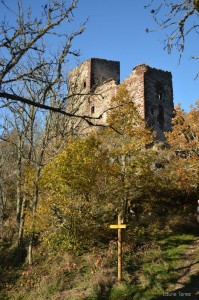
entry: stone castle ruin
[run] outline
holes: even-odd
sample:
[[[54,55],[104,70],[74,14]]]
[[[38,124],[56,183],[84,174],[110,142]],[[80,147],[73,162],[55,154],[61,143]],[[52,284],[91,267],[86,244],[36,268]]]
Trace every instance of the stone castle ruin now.
[[[105,111],[110,108],[111,98],[116,95],[118,87],[120,86],[120,63],[121,62],[95,58],[91,58],[72,70],[69,75],[68,88],[69,96],[68,110],[93,117],[97,117],[102,114],[102,118],[96,121],[99,124],[106,124],[106,115]],[[144,64],[142,64],[135,67],[130,75],[122,82],[128,90],[133,102],[137,105],[141,116],[147,125],[157,132],[157,138],[162,140],[164,136],[163,133],[171,130],[171,121],[174,108],[173,99],[172,75],[170,72],[156,69]],[[80,126],[81,129],[88,133],[90,129],[85,127],[85,124],[84,127]]]

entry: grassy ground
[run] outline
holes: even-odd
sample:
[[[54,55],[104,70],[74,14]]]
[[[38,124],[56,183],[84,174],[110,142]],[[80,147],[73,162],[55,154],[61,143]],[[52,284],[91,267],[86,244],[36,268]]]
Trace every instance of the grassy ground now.
[[[1,275],[1,284],[0,299],[5,300],[43,300],[47,299],[58,300],[101,300],[105,299],[116,300],[132,300],[141,299],[145,300],[174,299],[188,299],[197,299],[198,286],[197,279],[199,263],[199,243],[197,231],[197,225],[183,224],[183,221],[175,218],[166,226],[155,226],[151,223],[147,228],[143,223],[143,226],[134,231],[134,235],[139,238],[135,241],[131,235],[131,228],[130,226],[124,238],[123,249],[123,276],[124,280],[121,284],[117,284],[117,244],[116,240],[112,240],[109,244],[102,247],[92,248],[90,252],[77,256],[63,252],[56,255],[47,253],[42,248],[38,248],[35,257],[35,263],[31,268],[25,263],[20,266],[15,267],[10,259],[10,263],[0,269]]]
[[[195,240],[195,236],[188,234],[172,234],[165,239],[160,240],[157,247],[148,251],[143,257],[140,266],[139,270],[137,272],[137,283],[138,283],[135,287],[132,299],[163,299],[174,290],[175,290],[175,286],[182,274],[182,270],[186,266],[185,262],[186,254],[190,246]],[[176,297],[172,299],[177,299]],[[198,256],[196,259],[198,260]]]

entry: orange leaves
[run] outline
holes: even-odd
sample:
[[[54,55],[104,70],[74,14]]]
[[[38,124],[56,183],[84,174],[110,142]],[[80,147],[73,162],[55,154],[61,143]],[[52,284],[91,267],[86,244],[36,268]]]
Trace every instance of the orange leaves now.
[[[173,120],[173,129],[171,133],[167,134],[168,141],[171,145],[171,149],[175,154],[172,161],[172,164],[170,164],[171,173],[175,174],[175,181],[179,188],[188,192],[193,191],[191,192],[197,191],[197,187],[199,183],[199,116],[198,103],[196,106],[191,108],[190,112],[186,113],[178,106],[176,109],[176,114]]]
[[[176,109],[176,114],[174,119],[173,120],[173,128],[172,132],[167,134],[168,142],[175,148],[181,150],[186,150],[186,148],[189,152],[197,148],[198,148],[199,144],[199,110],[196,108],[192,108],[192,109],[189,113],[185,113],[179,106]]]

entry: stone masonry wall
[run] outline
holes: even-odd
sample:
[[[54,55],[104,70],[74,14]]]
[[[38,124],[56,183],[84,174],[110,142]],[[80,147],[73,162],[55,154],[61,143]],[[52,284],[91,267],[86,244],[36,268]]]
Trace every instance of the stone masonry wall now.
[[[69,95],[73,94],[82,93],[89,93],[91,88],[91,60],[87,60],[79,66],[72,70],[69,75],[68,84],[68,91]]]
[[[103,59],[92,58],[91,61],[91,88],[95,88],[108,80],[114,80],[116,84],[119,84],[120,82],[120,62],[118,61],[111,61]]]
[[[170,72],[159,70],[152,68],[148,68],[144,75],[145,99],[145,118],[147,125],[153,128],[157,133],[157,138],[162,139],[163,132],[171,131],[171,120],[173,116],[173,112],[174,108],[173,99],[172,76]]]
[[[111,102],[112,97],[116,95],[117,91],[117,86],[114,80],[110,80],[108,81],[107,81],[102,85],[98,87],[95,91],[95,95],[92,96],[89,101],[91,115],[94,117],[98,117],[98,116],[102,115],[102,118],[99,120],[95,122],[98,124],[105,124],[107,115],[105,112],[110,108]],[[94,109],[93,113],[92,111],[92,106]]]
[[[129,93],[137,107],[139,111],[141,116],[144,120],[145,116],[145,112],[144,93],[144,74],[146,71],[148,67],[149,66],[144,65],[140,65],[136,67],[135,67],[132,72],[123,82],[129,92]]]
[[[117,89],[120,85],[118,84],[120,80],[119,75],[120,66],[119,62],[109,61],[102,59],[93,58],[85,62],[78,67],[71,71],[69,78],[69,95],[73,94],[76,96],[70,98],[68,109],[74,108],[78,109],[78,114],[87,115],[94,117],[98,117],[102,114],[102,119],[94,121],[98,124],[106,124],[106,113],[103,113],[110,108],[111,98],[117,94]],[[170,72],[155,69],[143,64],[142,64],[135,67],[130,75],[121,83],[125,85],[138,109],[142,118],[146,121],[146,125],[153,128],[157,133],[157,139],[164,139],[163,132],[171,130],[171,119],[173,115],[173,100],[172,77]],[[87,133],[91,130],[86,124],[80,128]],[[75,95],[80,93],[81,95]]]
[[[70,111],[77,112],[77,114],[88,115],[94,118],[102,114],[102,117],[100,120],[93,121],[94,123],[99,124],[104,124],[106,121],[106,114],[102,113],[109,108],[110,100],[114,94],[114,90],[119,82],[120,78],[120,63],[116,61],[110,61],[103,59],[92,58],[92,59],[86,61],[76,68],[71,71],[69,75],[68,87],[68,91],[69,99],[67,106],[67,110]],[[85,123],[81,125],[81,131],[88,132],[92,129]],[[76,126],[76,122],[73,126]]]

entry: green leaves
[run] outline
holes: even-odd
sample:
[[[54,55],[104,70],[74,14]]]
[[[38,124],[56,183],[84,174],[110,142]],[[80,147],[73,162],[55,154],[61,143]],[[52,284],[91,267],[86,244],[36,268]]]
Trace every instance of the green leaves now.
[[[79,251],[80,247],[86,248],[90,243],[99,243],[104,242],[105,236],[109,237],[108,229],[109,224],[114,221],[119,211],[123,211],[124,216],[128,216],[128,207],[133,208],[135,204],[142,208],[142,212],[153,210],[154,205],[158,207],[160,201],[171,202],[178,198],[181,192],[196,191],[198,183],[198,164],[196,152],[198,145],[198,130],[196,125],[198,121],[198,109],[194,108],[188,115],[179,109],[174,120],[173,131],[167,135],[170,147],[157,143],[153,146],[147,147],[148,143],[152,143],[154,136],[144,125],[125,88],[122,87],[117,96],[113,98],[113,109],[109,112],[108,121],[117,131],[107,128],[86,137],[68,138],[65,149],[44,167],[40,183],[42,192],[35,219],[35,230],[40,233],[40,238],[48,247],[57,249],[60,247],[68,250]],[[34,177],[34,170],[30,170],[30,178]]]

